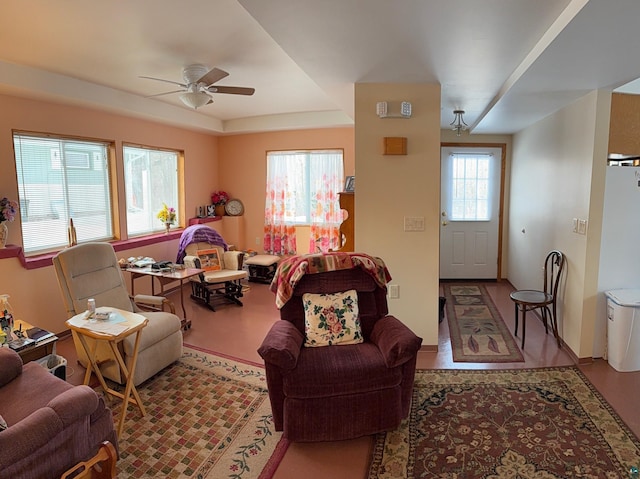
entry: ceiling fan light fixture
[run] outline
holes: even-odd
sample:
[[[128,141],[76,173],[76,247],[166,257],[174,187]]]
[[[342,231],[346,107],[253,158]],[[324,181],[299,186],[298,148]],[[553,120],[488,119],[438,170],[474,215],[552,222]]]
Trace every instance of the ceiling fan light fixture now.
[[[186,105],[194,109],[196,109],[205,105],[212,101],[212,97],[207,93],[199,91],[195,92],[186,92],[181,94],[180,97],[181,101]]]
[[[463,116],[465,112],[464,110],[453,110],[454,120],[449,124],[452,126],[452,130],[455,131],[457,136],[461,136],[461,132],[467,130],[468,126],[464,121]]]

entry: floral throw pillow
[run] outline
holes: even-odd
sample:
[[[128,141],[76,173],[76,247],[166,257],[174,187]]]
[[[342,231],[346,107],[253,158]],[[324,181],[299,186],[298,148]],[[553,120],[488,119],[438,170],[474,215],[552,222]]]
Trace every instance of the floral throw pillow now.
[[[303,302],[305,314],[305,347],[316,347],[343,344],[341,345],[363,343],[358,306],[358,299],[356,290],[350,290],[345,292],[328,294],[317,294],[307,293],[303,295]]]

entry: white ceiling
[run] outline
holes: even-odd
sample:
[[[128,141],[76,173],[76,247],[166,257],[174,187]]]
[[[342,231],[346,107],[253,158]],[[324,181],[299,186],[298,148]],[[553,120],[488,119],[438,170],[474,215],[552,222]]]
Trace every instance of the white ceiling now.
[[[640,40],[635,29],[640,18],[639,0],[292,0],[104,0],[4,0],[0,5],[0,93],[63,101],[156,120],[220,134],[253,131],[352,124],[355,82],[442,84],[441,123],[444,129],[453,120],[452,109],[465,109],[465,119],[475,133],[513,133],[558,110],[593,89],[613,89],[640,77]],[[195,62],[229,71],[230,75],[218,84],[253,87],[257,90],[253,96],[215,94],[214,103],[194,111],[183,105],[177,94],[153,98],[144,97],[175,89],[169,84],[138,78],[142,75],[182,82],[181,68]]]

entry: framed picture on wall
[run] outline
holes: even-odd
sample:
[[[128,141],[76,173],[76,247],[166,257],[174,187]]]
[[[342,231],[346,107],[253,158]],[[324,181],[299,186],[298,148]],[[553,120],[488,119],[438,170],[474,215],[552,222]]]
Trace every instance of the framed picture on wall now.
[[[355,176],[347,176],[345,182],[344,192],[354,192],[355,190]]]

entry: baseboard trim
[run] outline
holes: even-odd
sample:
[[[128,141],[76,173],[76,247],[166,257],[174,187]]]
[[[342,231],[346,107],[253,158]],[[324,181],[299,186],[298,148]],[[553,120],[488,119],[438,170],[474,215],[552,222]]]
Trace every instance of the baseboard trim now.
[[[423,352],[436,353],[438,352],[438,345],[422,345],[420,348],[419,352]]]

